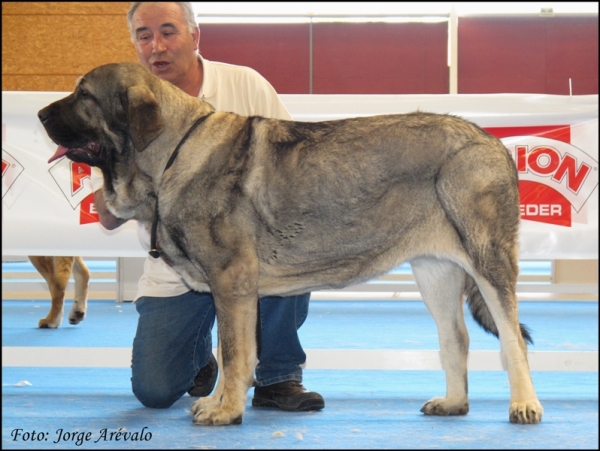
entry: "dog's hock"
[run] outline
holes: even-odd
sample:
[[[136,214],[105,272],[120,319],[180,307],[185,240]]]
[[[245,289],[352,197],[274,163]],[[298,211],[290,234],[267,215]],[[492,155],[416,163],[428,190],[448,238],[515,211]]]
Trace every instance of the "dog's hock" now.
[[[161,134],[164,128],[164,122],[160,110],[158,102],[151,90],[144,86],[131,86],[127,91],[129,126],[129,134],[132,142],[137,151],[142,151],[156,138]]]

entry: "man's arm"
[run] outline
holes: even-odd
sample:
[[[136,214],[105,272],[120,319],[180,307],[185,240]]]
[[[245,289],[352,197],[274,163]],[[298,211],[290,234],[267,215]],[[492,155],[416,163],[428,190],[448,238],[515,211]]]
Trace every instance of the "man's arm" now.
[[[107,229],[110,230],[116,229],[127,221],[126,219],[122,219],[115,216],[107,209],[106,205],[103,195],[103,191],[104,190],[100,189],[94,192],[94,201],[95,209],[99,216],[101,225]]]

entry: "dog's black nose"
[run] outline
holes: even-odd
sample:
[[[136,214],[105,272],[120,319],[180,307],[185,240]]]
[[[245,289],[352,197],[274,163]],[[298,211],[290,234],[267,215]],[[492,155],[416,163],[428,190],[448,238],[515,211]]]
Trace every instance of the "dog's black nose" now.
[[[39,119],[42,123],[45,123],[48,118],[48,113],[45,108],[39,111],[37,115]]]

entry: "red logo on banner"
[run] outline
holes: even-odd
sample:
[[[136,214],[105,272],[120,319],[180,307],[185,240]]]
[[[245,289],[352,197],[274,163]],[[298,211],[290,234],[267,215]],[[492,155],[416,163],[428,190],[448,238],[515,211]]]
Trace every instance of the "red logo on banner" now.
[[[79,192],[83,187],[83,179],[88,178],[88,176],[91,180],[91,167],[85,164],[81,163],[74,162],[70,162],[71,172],[71,177],[72,193],[75,194]]]
[[[70,162],[71,168],[71,175],[72,193],[74,195],[84,188],[83,180],[88,177],[91,181],[92,172],[91,167],[83,163]],[[99,222],[99,217],[94,208],[94,194],[92,193],[85,197],[79,205],[80,211],[80,225]]]
[[[578,169],[576,158],[567,153],[563,158],[557,150],[551,147],[538,146],[534,148],[528,153],[528,146],[516,146],[516,162],[519,173],[525,173],[529,171],[540,176],[550,176],[553,181],[560,182],[566,177],[566,182],[568,189],[575,193],[577,193],[590,170],[591,166],[582,161]]]
[[[82,163],[73,162],[66,158],[62,158],[48,170],[63,194],[73,209],[79,208],[80,212],[80,225],[99,222],[99,218],[93,207],[93,194],[91,186],[92,170],[90,166]]]
[[[520,204],[521,216],[522,219],[564,226],[571,226],[571,204],[562,194],[550,187],[540,183],[528,181],[519,181]]]
[[[511,127],[486,128],[486,130],[502,140],[515,161],[519,177],[520,207],[522,219],[569,227],[572,225],[572,210],[579,212],[598,185],[598,163],[586,153],[571,144],[571,126],[559,125],[557,126]]]
[[[23,166],[19,162],[19,161],[6,151],[3,146],[2,151],[2,199],[7,202],[8,196],[6,196],[9,192],[19,176],[23,171]],[[14,195],[14,189],[13,192]]]
[[[80,224],[87,224],[97,222],[99,222],[99,217],[94,207],[94,194],[92,193],[87,196],[80,204]]]

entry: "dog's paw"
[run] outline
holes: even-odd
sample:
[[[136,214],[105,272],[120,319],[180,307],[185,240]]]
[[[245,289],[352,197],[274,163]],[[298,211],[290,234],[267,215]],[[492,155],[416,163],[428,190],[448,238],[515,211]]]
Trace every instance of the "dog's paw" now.
[[[512,402],[509,409],[509,419],[511,423],[526,424],[536,424],[541,421],[543,413],[543,408],[537,399],[519,402]]]
[[[426,415],[448,416],[449,415],[466,415],[469,410],[469,404],[467,400],[451,400],[445,397],[435,397],[425,403],[420,410],[420,411]]]
[[[70,310],[69,317],[69,323],[73,325],[78,324],[85,319],[86,313],[87,303],[75,300],[74,301]]]
[[[73,310],[72,309],[69,315],[69,323],[73,325],[79,324],[79,323],[85,319],[85,311]]]
[[[211,407],[215,407],[219,406],[221,402],[220,398],[213,396],[206,397],[200,398],[192,404],[191,413],[196,414],[203,410],[207,409]]]
[[[39,328],[51,328],[53,329],[59,327],[62,321],[62,317],[58,317],[53,319],[47,317],[39,320],[38,325]]]
[[[227,409],[222,406],[213,406],[199,411],[195,413],[193,422],[196,424],[207,425],[237,425],[242,423],[243,411],[239,411],[236,409]]]

